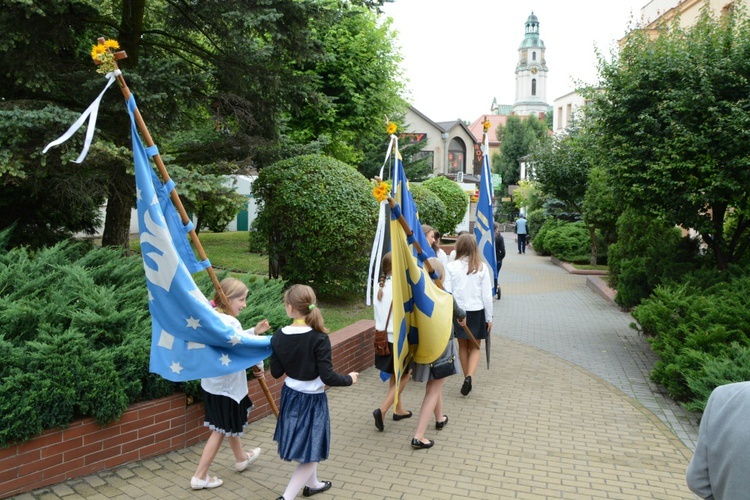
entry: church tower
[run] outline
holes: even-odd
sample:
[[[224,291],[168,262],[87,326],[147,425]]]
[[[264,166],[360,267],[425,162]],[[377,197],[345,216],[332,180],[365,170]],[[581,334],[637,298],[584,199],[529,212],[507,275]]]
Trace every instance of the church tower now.
[[[519,57],[518,63],[515,71],[516,77],[515,101],[512,108],[513,114],[520,116],[538,115],[548,112],[549,106],[546,101],[546,89],[548,69],[546,64],[544,43],[539,37],[539,22],[537,16],[532,12],[525,24],[525,36],[518,49]]]

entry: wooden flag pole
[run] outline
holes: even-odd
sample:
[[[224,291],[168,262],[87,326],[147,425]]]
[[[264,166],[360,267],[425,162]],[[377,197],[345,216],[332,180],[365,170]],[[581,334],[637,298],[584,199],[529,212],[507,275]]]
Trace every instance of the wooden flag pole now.
[[[155,144],[138,108],[136,107],[133,112],[139,132],[147,147],[151,147]],[[174,188],[170,193],[171,200],[180,215],[183,224],[187,225],[191,221],[176,190]],[[222,289],[212,266],[208,266],[206,270],[210,277],[218,296],[225,307],[228,307],[228,300]],[[256,377],[277,419],[279,411],[264,378]],[[126,102],[130,100],[132,95],[123,76],[121,70],[117,72],[116,79]],[[208,258],[194,228],[189,233],[192,242],[202,260],[207,260]],[[159,152],[153,157],[163,181],[168,182],[170,178]],[[113,52],[115,69],[118,70],[117,61],[128,57],[125,51]],[[96,39],[100,44],[104,44],[105,38]]]
[[[138,108],[134,108],[134,115],[138,129],[147,147],[151,147],[155,144]],[[185,209],[177,192],[174,188],[170,193],[171,200],[180,215],[183,224],[187,225],[191,221]],[[228,305],[228,301],[221,287],[212,266],[209,266],[206,270],[210,277],[217,293],[225,307]],[[194,228],[189,233],[192,242],[202,260],[206,260],[208,258]],[[159,153],[152,156],[164,183],[169,181],[170,177],[163,162]],[[129,101],[132,95],[120,70],[116,77],[118,83],[126,102]],[[115,69],[119,69],[116,61],[127,58],[126,51],[118,51],[113,53],[114,58]],[[105,38],[98,38],[99,44],[104,44]]]
[[[398,219],[397,219],[407,236],[412,236],[413,232],[408,223],[404,218],[403,214],[399,214]],[[464,322],[463,328],[471,341],[477,349],[480,349],[480,345],[466,324]],[[424,260],[424,265],[429,273],[433,275],[434,270],[428,260]],[[392,210],[395,209],[397,204],[393,198],[388,197],[387,200]],[[422,248],[418,241],[415,240],[413,244],[418,253],[422,253]],[[440,289],[444,289],[441,281],[439,278],[434,280]]]
[[[267,400],[276,418],[278,418],[279,410],[271,393],[264,378],[260,378],[256,377]],[[259,371],[255,366],[253,369],[254,374]]]

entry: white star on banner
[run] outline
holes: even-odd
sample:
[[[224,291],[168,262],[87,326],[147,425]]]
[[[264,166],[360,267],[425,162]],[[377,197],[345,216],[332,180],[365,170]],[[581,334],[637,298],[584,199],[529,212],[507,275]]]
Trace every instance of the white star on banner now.
[[[179,374],[184,368],[177,362],[172,362],[171,366],[170,367],[173,372]]]
[[[231,361],[228,355],[227,354],[223,354],[220,359],[221,364],[225,366],[228,366]]]
[[[235,335],[230,336],[230,340],[228,342],[234,346],[242,342],[241,338],[240,336],[235,334]]]
[[[186,327],[192,328],[197,331],[197,328],[201,327],[199,319],[193,318],[191,315],[191,317],[187,319],[187,323]]]

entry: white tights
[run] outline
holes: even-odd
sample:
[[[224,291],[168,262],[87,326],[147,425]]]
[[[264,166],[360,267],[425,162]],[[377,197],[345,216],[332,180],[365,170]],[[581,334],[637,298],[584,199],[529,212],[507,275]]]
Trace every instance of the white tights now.
[[[293,500],[302,488],[304,486],[314,489],[322,488],[325,484],[317,480],[317,470],[318,462],[312,462],[308,463],[300,463],[293,474],[283,495],[285,500]]]

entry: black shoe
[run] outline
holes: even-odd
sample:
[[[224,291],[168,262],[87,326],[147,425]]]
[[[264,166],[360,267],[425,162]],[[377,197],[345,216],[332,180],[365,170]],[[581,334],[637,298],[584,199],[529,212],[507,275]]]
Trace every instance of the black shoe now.
[[[409,418],[414,414],[410,411],[407,412],[409,413],[403,414],[399,414],[393,413],[392,417],[394,421],[400,421],[400,420]]]
[[[464,381],[462,386],[460,390],[460,393],[464,396],[466,396],[471,392],[472,388],[472,380],[471,376],[467,376]]]
[[[285,500],[283,496],[281,496],[276,499],[277,500]]]
[[[415,438],[413,438],[411,442],[411,447],[414,449],[426,449],[430,448],[434,445],[434,441],[432,440],[428,440],[428,443],[424,443],[421,441]]]
[[[447,415],[444,415],[445,419],[441,422],[437,422],[436,420],[435,427],[438,430],[442,430],[448,422],[448,418]]]
[[[305,486],[302,493],[303,497],[309,497],[314,495],[320,493],[324,492],[330,489],[332,485],[331,481],[323,481],[324,485],[323,487],[316,489],[310,488]]]
[[[382,432],[383,430],[384,432],[384,425],[382,411],[379,409],[377,409],[373,411],[373,416],[375,421],[375,425],[378,430]]]

